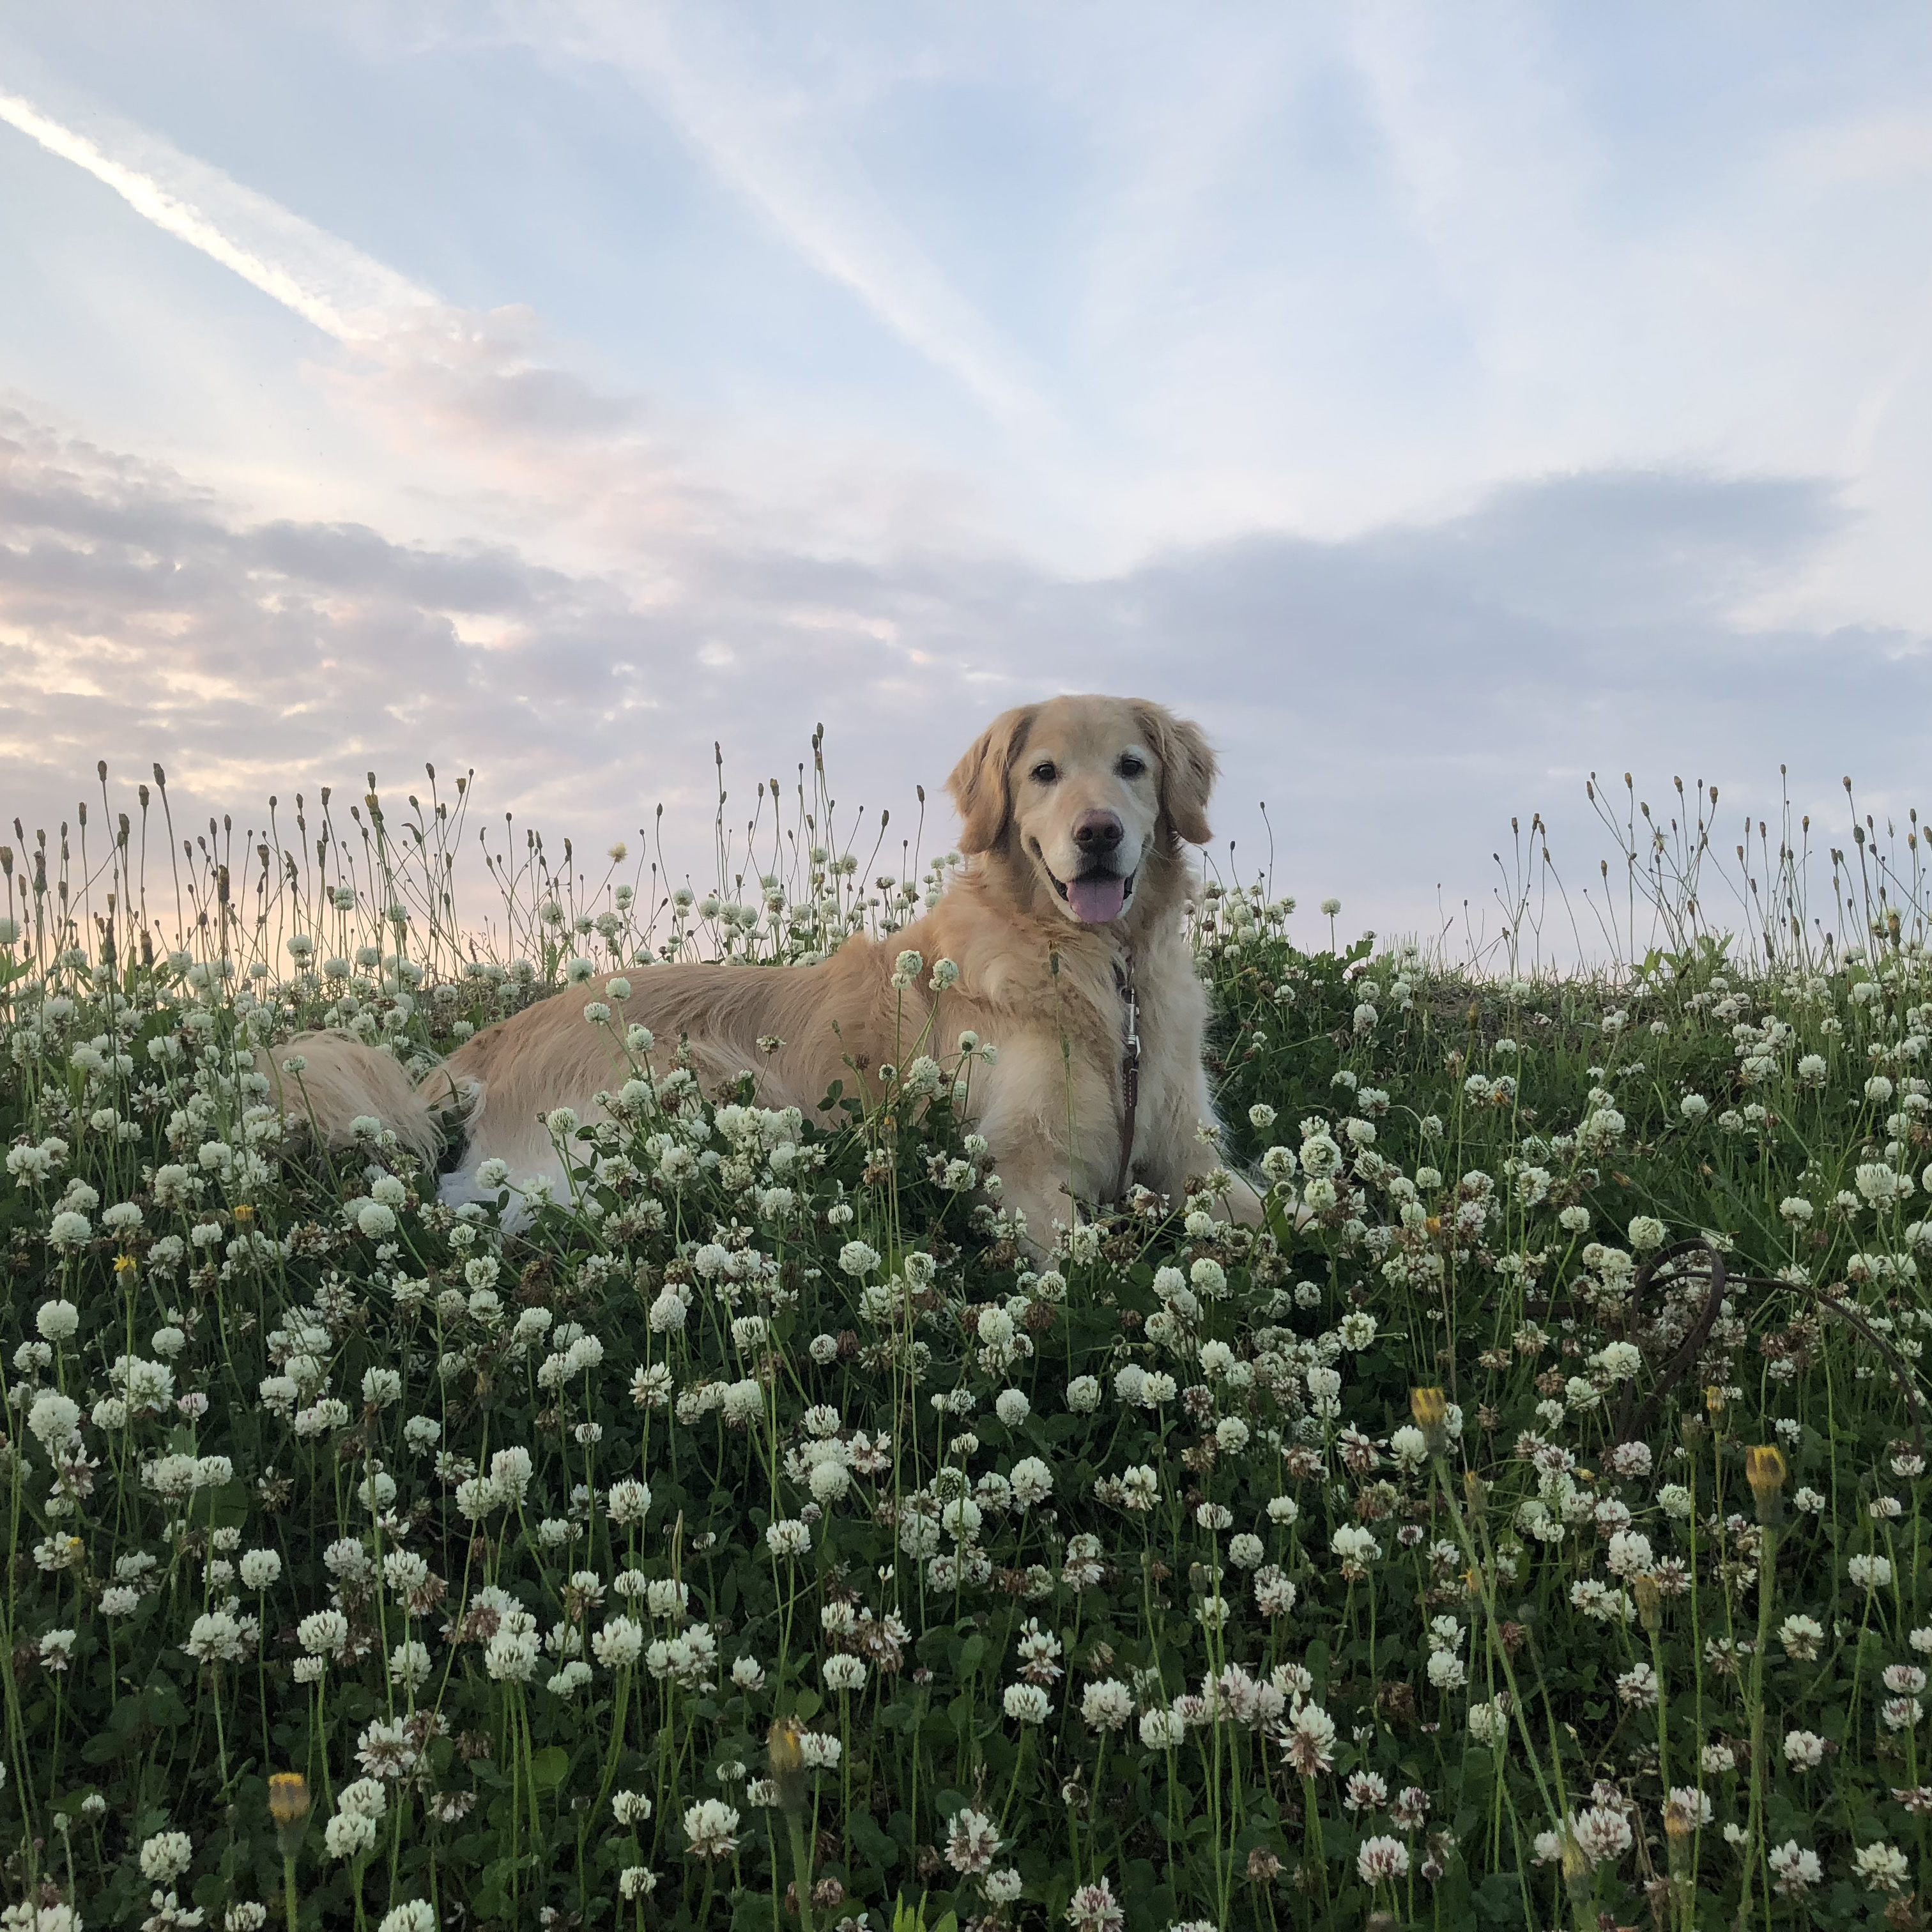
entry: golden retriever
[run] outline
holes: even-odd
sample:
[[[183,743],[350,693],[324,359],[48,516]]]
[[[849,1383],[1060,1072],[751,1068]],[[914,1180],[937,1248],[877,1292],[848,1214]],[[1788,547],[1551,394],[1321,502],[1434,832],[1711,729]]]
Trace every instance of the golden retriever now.
[[[686,964],[642,966],[626,973],[626,997],[611,999],[608,981],[544,1000],[478,1034],[424,1084],[466,1108],[466,1146],[444,1198],[484,1198],[476,1170],[493,1157],[507,1163],[514,1180],[542,1174],[563,1192],[564,1172],[542,1115],[560,1106],[598,1118],[594,1096],[631,1078],[621,1044],[627,1024],[650,1028],[664,1054],[680,1040],[707,1090],[752,1070],[760,1103],[814,1115],[835,1081],[876,1101],[880,1066],[951,1054],[962,1031],[997,1048],[996,1059],[973,1066],[967,1115],[986,1142],[1000,1195],[1036,1250],[1085,1205],[1121,1198],[1138,1183],[1178,1203],[1189,1180],[1221,1165],[1202,1052],[1208,1005],[1182,925],[1187,845],[1204,844],[1215,758],[1198,728],[1146,700],[1070,695],[1011,710],[995,719],[961,759],[947,783],[962,822],[965,866],[926,914],[884,940],[852,937],[824,962],[806,968]],[[374,1116],[428,1157],[443,1138],[437,1116],[394,1058],[336,1034],[307,1035],[272,1056],[304,1055],[299,1094],[284,1082],[284,1104],[309,1114],[331,1144],[346,1144],[356,1115]],[[1220,1210],[1258,1221],[1260,1199],[1238,1181]],[[912,950],[922,969],[910,988],[894,984],[896,962]],[[610,1023],[586,1021],[585,1001],[608,1001]],[[957,968],[956,980],[934,985],[942,960]]]

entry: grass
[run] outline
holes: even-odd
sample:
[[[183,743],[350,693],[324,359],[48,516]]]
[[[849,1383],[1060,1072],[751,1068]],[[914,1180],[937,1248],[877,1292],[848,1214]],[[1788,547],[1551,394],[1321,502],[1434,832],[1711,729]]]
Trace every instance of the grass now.
[[[1739,938],[1708,926],[1712,836],[1629,815],[1604,968],[1553,974],[1530,958],[1562,896],[1532,835],[1504,892],[1502,948],[1472,970],[1410,947],[1292,944],[1288,905],[1260,888],[1204,886],[1192,922],[1214,1003],[1227,1157],[1273,1186],[1274,1228],[1256,1236],[1159,1202],[1065,1234],[1042,1268],[978,1191],[987,1162],[962,1114],[976,1050],[910,1042],[900,1090],[834,1132],[694,1088],[670,1042],[634,1042],[635,1080],[605,1125],[556,1124],[576,1178],[513,1239],[490,1210],[438,1206],[433,1178],[382,1137],[332,1159],[264,1102],[266,1064],[299,1027],[340,1025],[415,1060],[579,978],[701,953],[804,960],[902,918],[950,869],[837,818],[815,765],[782,824],[776,782],[742,838],[718,827],[716,892],[674,892],[662,854],[552,861],[533,833],[484,847],[499,910],[473,928],[456,916],[466,786],[391,814],[377,798],[180,837],[159,774],[141,812],[0,854],[10,910],[0,964],[8,1566],[0,1859],[9,1926],[665,1926],[1114,1925],[1544,1927],[1919,1924],[1932,1795],[1921,1742],[1932,1636],[1923,1431],[1932,995],[1912,828],[1898,866],[1872,824],[1834,864],[1830,928],[1804,909],[1802,841],[1738,853]],[[164,942],[147,880],[186,914]]]

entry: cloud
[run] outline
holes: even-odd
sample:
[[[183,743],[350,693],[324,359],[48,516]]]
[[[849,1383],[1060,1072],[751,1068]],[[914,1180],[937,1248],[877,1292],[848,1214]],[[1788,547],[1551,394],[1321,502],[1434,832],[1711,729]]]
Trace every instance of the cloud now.
[[[402,544],[364,524],[252,520],[170,470],[57,434],[14,409],[0,415],[0,722],[14,747],[5,811],[50,824],[70,815],[74,790],[104,753],[140,775],[158,758],[197,809],[249,811],[268,793],[358,781],[366,767],[405,780],[428,758],[444,770],[481,767],[493,800],[604,832],[634,831],[652,804],[665,799],[688,830],[710,815],[712,740],[755,751],[760,778],[806,754],[812,722],[826,716],[839,738],[890,743],[892,722],[962,695],[957,680],[925,664],[914,681],[891,613],[896,600],[863,569],[688,542],[656,596],[593,571],[563,572],[506,545]]]
[[[1724,814],[1773,800],[1778,762],[1790,762],[1798,805],[1837,824],[1839,774],[1923,770],[1932,730],[1932,660],[1924,638],[1898,632],[1748,628],[1735,611],[1834,536],[1846,512],[1820,482],[1632,472],[1554,477],[1500,489],[1459,517],[1325,542],[1275,532],[1177,550],[1126,572],[1072,579],[1006,555],[923,553],[880,562],[691,532],[667,542],[658,589],[541,562],[511,544],[403,544],[362,524],[250,519],[170,470],[54,434],[16,410],[0,422],[0,722],[14,751],[0,814],[56,823],[103,754],[126,777],[159,759],[196,812],[256,812],[268,793],[410,780],[424,763],[478,771],[480,802],[574,835],[587,850],[643,827],[662,800],[670,846],[701,871],[714,802],[712,742],[723,742],[734,823],[760,778],[791,779],[822,719],[842,818],[885,805],[909,827],[916,783],[932,790],[927,850],[953,836],[938,787],[960,747],[996,709],[1062,688],[1138,690],[1201,718],[1225,754],[1218,829],[1246,873],[1274,842],[1276,885],[1311,905],[1330,891],[1382,931],[1433,928],[1438,903],[1488,899],[1490,850],[1515,816],[1542,812],[1567,876],[1590,886],[1605,844],[1582,795],[1587,774],[1632,770],[1660,802],[1673,772],[1721,785]]]
[[[406,454],[418,491],[463,505],[466,521],[485,530],[500,520],[574,546],[622,555],[662,528],[700,526],[718,513],[717,494],[680,472],[638,398],[602,394],[576,373],[548,364],[543,328],[530,310],[509,305],[483,314],[452,304],[344,241],[141,128],[89,108],[84,134],[17,94],[0,93],[0,119],[101,182],[159,229],[203,253],[314,326],[345,352],[313,365],[308,373],[340,413],[359,420],[391,449]]]

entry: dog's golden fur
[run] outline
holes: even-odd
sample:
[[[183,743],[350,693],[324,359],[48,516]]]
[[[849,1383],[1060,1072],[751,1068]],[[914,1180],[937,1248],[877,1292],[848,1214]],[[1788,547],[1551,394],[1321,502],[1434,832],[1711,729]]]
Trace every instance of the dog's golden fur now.
[[[562,1174],[541,1114],[562,1105],[594,1118],[593,1096],[629,1077],[617,1043],[624,1025],[641,1022],[657,1037],[658,1062],[681,1038],[706,1090],[752,1070],[760,1102],[814,1114],[835,1081],[850,1094],[883,1064],[949,1053],[967,1029],[999,1049],[995,1064],[974,1067],[969,1111],[1001,1177],[1003,1204],[1023,1214],[1033,1242],[1116,1189],[1122,1131],[1123,1006],[1115,972],[1130,956],[1138,997],[1142,1054],[1131,1178],[1178,1200],[1188,1179],[1219,1164],[1201,1128],[1214,1118],[1202,1059],[1208,1005],[1181,925],[1187,844],[1205,843],[1215,760],[1199,730],[1148,701],[1070,696],[1010,710],[994,721],[960,760],[948,784],[962,821],[966,866],[930,912],[883,941],[854,936],[824,963],[806,968],[684,964],[632,969],[627,998],[611,1001],[616,1030],[586,1022],[582,1007],[608,986],[547,1000],[476,1035],[416,1090],[391,1058],[336,1034],[308,1035],[286,1050],[304,1054],[304,1094],[283,1094],[340,1144],[355,1114],[374,1115],[426,1154],[440,1141],[431,1103],[454,1092],[467,1100],[467,1142],[460,1171],[445,1184],[447,1198],[476,1197],[477,1165],[500,1157],[516,1176]],[[1093,824],[1118,827],[1118,845],[1103,862],[1076,842]],[[903,993],[891,984],[896,958],[910,948],[925,962],[920,983]],[[935,992],[930,974],[942,958],[958,967],[957,983]],[[1258,1198],[1238,1184],[1234,1211],[1256,1219]]]

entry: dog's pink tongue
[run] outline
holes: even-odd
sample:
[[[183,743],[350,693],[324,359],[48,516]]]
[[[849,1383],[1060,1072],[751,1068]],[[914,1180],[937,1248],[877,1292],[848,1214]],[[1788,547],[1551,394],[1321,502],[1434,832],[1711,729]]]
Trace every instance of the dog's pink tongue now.
[[[1067,886],[1069,904],[1082,922],[1099,923],[1108,922],[1120,916],[1125,900],[1126,880],[1120,876],[1101,874],[1070,881]]]

